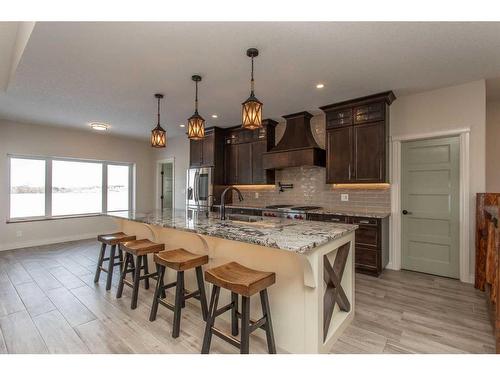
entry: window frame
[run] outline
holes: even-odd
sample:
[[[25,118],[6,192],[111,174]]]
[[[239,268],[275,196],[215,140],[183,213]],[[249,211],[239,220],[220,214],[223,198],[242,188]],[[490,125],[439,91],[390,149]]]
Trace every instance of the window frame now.
[[[124,210],[111,211],[107,211],[107,202],[108,184],[107,177],[108,165],[127,166],[129,175],[128,176],[129,189],[128,196],[128,210],[134,210],[135,196],[135,163],[80,158],[62,157],[52,157],[17,154],[7,154],[8,173],[7,180],[7,190],[8,194],[7,205],[7,223],[35,221],[64,219],[68,218],[87,217],[100,216],[107,212],[116,212]],[[102,207],[101,212],[80,214],[60,215],[52,215],[52,175],[53,161],[83,162],[88,163],[96,163],[102,165],[102,188],[101,195]],[[11,159],[24,159],[45,161],[45,215],[41,216],[31,216],[11,218],[11,201],[10,197],[11,191]]]

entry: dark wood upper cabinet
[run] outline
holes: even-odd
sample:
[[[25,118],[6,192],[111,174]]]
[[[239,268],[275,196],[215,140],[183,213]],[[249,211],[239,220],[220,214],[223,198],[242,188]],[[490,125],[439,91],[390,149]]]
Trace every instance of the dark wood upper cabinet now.
[[[385,182],[385,151],[386,135],[384,122],[376,122],[374,123],[366,123],[351,127],[353,130],[353,142],[354,146],[353,155],[353,175],[357,182]]]
[[[224,184],[224,130],[217,127],[212,127],[205,130],[205,137],[201,140],[190,140],[190,167],[214,167],[214,184]]]
[[[379,183],[388,182],[388,165],[389,106],[395,99],[394,94],[391,91],[329,105],[320,108],[326,113],[326,148],[327,154],[326,169],[326,183]]]
[[[352,182],[352,163],[353,141],[353,129],[349,126],[328,130],[326,134],[326,149],[327,153],[326,172],[326,177],[327,181],[335,181],[338,183],[347,183]]]
[[[271,149],[275,143],[275,127],[277,122],[268,119],[263,121],[264,127],[254,131],[243,129],[239,126],[227,129],[225,139],[225,147],[224,180],[226,185],[249,184],[274,184],[274,170],[265,170],[263,167],[263,154]]]
[[[195,167],[201,166],[203,162],[203,152],[202,154],[203,144],[204,140],[190,140],[190,166]]]
[[[232,185],[237,184],[238,180],[237,172],[238,150],[238,145],[234,145],[230,144],[225,146],[225,184]]]

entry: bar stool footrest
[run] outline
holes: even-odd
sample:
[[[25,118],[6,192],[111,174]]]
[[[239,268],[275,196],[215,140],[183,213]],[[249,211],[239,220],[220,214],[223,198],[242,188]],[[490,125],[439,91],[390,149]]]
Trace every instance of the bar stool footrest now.
[[[241,348],[241,341],[233,336],[221,330],[214,326],[210,328],[212,329],[211,330],[214,335],[231,344],[239,349]]]

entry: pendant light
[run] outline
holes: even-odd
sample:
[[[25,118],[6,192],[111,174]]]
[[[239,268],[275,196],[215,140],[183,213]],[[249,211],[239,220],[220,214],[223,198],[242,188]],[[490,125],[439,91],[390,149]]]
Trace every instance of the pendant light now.
[[[198,113],[198,83],[202,80],[201,76],[197,75],[193,75],[192,79],[195,83],[196,88],[195,95],[195,111],[193,115],[188,119],[188,129],[187,133],[189,139],[194,140],[200,140],[204,138],[205,132],[205,121]]]
[[[156,94],[154,95],[158,100],[158,104],[157,123],[156,127],[152,130],[151,139],[151,146],[157,148],[162,148],[166,147],[166,131],[161,127],[160,122],[160,100],[164,97],[163,94]]]
[[[257,129],[262,127],[262,108],[263,104],[255,97],[254,92],[254,57],[257,57],[259,52],[256,48],[249,48],[246,52],[247,56],[251,58],[251,91],[250,96],[242,105],[242,128],[248,129],[252,130]]]

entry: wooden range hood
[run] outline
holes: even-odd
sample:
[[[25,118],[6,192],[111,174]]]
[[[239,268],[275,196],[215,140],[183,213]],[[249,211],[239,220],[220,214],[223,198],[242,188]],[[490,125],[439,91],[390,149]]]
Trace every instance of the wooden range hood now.
[[[286,123],[285,131],[279,143],[273,149],[263,154],[263,165],[264,169],[282,169],[291,167],[312,166],[325,167],[326,163],[326,153],[324,149],[321,149],[314,139],[311,131],[310,120],[313,116],[307,111],[297,113],[284,116]]]

